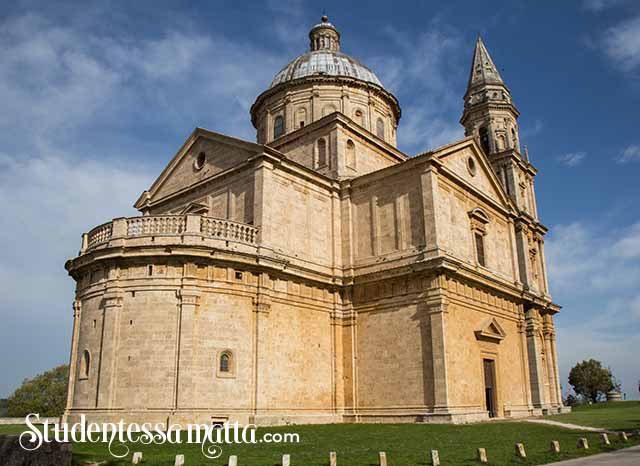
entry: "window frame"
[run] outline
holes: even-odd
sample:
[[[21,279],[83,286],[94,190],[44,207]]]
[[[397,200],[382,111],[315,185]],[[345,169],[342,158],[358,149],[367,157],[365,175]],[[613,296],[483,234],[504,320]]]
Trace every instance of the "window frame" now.
[[[235,356],[233,350],[227,348],[219,351],[216,358],[216,376],[219,378],[236,378],[236,361]],[[227,371],[222,370],[222,361],[225,356],[227,359]]]
[[[78,380],[88,380],[90,375],[91,363],[91,354],[88,349],[84,349],[82,353],[81,358],[78,377]]]
[[[285,127],[284,118],[282,115],[278,115],[274,117],[273,136],[273,140],[277,139],[285,134]]]
[[[324,168],[329,166],[329,156],[328,143],[325,137],[320,137],[316,142],[316,168]],[[320,146],[322,142],[323,147],[324,163],[321,163],[321,156],[320,158],[321,153]]]
[[[380,139],[385,140],[386,132],[386,126],[384,120],[380,117],[378,117],[376,121],[376,136]]]

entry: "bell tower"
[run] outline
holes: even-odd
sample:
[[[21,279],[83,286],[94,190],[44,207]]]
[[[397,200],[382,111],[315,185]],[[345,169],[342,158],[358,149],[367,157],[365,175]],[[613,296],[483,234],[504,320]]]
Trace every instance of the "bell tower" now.
[[[548,290],[544,257],[544,236],[546,229],[538,220],[534,182],[537,171],[530,162],[527,149],[521,150],[517,120],[520,114],[513,102],[509,91],[481,38],[477,38],[467,88],[464,98],[464,110],[460,122],[465,128],[465,136],[474,136],[487,156],[505,191],[514,203],[517,210],[517,217],[515,221],[519,268],[521,281],[527,288],[535,293],[548,295]]]
[[[526,147],[523,155],[521,148],[517,120],[520,114],[513,102],[511,95],[481,38],[478,36],[473,56],[467,89],[464,98],[464,110],[460,122],[465,128],[465,135],[475,137],[489,159],[505,190],[515,203],[520,211],[537,220],[537,212],[533,187],[533,181],[536,171],[529,162]]]

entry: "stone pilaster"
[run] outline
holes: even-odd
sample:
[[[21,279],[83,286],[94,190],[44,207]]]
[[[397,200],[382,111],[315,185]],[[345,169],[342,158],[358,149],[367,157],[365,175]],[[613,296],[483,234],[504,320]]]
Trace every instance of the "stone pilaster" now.
[[[123,299],[120,292],[114,291],[109,291],[104,294],[102,302],[103,319],[98,366],[98,377],[96,385],[96,407],[101,408],[114,408],[116,381],[117,383],[117,361],[120,327],[120,321],[123,303]]]
[[[520,282],[524,285],[526,289],[529,289],[531,285],[530,280],[530,273],[529,251],[526,226],[519,222],[516,222],[515,227],[516,247],[519,272],[520,278]]]
[[[552,390],[554,390],[558,407],[563,407],[563,401],[560,380],[560,374],[559,370],[557,352],[556,335],[552,316],[550,314],[549,319],[550,332],[549,333],[549,349],[550,351],[549,356],[552,361],[552,370],[553,377]]]
[[[540,332],[540,326],[538,320],[538,311],[535,309],[530,309],[526,311],[526,331],[527,345],[528,361],[531,389],[532,404],[536,408],[545,408],[547,403],[544,395],[544,389],[543,372],[541,356],[541,344],[538,340]]]
[[[266,372],[268,367],[267,360],[270,356],[267,351],[269,319],[269,315],[271,311],[271,299],[269,283],[271,278],[265,273],[258,275],[258,286],[256,295],[253,299],[253,382],[252,411],[254,416],[259,415],[261,409],[267,408],[266,404],[261,397],[261,385],[266,376]]]
[[[72,338],[70,354],[69,374],[66,406],[62,421],[63,423],[67,422],[69,412],[73,407],[73,401],[75,389],[75,384],[78,371],[77,363],[79,334],[80,330],[82,311],[81,301],[77,299],[73,301],[73,321]]]
[[[195,387],[195,380],[193,380],[193,363],[196,359],[196,355],[198,338],[198,329],[197,322],[201,298],[199,292],[187,289],[178,289],[177,294],[179,305],[179,313],[177,333],[177,343],[176,368],[174,394],[175,394],[174,408],[178,409],[191,407],[190,403],[193,398],[193,394]]]
[[[438,239],[437,235],[436,222],[439,206],[437,199],[437,175],[435,169],[430,165],[421,175],[421,187],[423,215],[424,237],[424,243],[427,250],[437,250],[438,246]]]
[[[527,346],[526,325],[524,320],[522,317],[518,322],[518,333],[521,356],[521,361],[523,373],[523,385],[522,389],[524,402],[525,402],[530,413],[533,408],[531,391],[530,374],[528,368],[529,367],[527,353],[528,355]]]
[[[431,339],[431,348],[433,363],[433,398],[434,402],[433,411],[437,414],[442,414],[449,413],[449,399],[447,369],[446,344],[446,330],[448,310],[448,302],[446,297],[441,294],[439,294],[427,299],[427,311],[429,315],[429,319]]]

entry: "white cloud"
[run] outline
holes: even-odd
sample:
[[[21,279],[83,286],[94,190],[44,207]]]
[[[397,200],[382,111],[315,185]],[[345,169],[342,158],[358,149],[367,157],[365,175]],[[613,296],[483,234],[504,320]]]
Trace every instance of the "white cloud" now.
[[[545,244],[550,283],[555,300],[564,307],[556,319],[560,364],[564,384],[567,389],[566,377],[570,369],[576,362],[593,357],[611,366],[615,374],[622,379],[624,388],[630,396],[638,397],[634,387],[638,379],[636,356],[627,349],[636,347],[640,341],[640,289],[640,222],[632,224],[622,229],[616,229],[601,220],[597,226],[578,222],[553,228]]]
[[[136,215],[131,206],[142,190],[148,187],[172,153],[196,125],[252,139],[254,134],[247,111],[256,95],[266,87],[275,69],[286,60],[265,50],[218,35],[200,34],[189,28],[169,29],[142,38],[82,23],[91,33],[71,21],[61,24],[34,14],[0,20],[0,141],[0,188],[1,210],[0,292],[4,296],[0,312],[0,354],[14,354],[15,358],[0,358],[0,396],[4,396],[24,378],[67,360],[74,282],[63,270],[64,261],[78,253],[81,233],[113,217]],[[147,134],[137,133],[148,126]],[[165,133],[178,134],[174,139]]]
[[[521,138],[526,138],[535,136],[539,134],[543,131],[544,127],[543,121],[539,119],[535,119],[532,125],[528,125],[523,127],[521,124],[520,128],[520,132]]]
[[[634,162],[640,161],[640,145],[630,145],[625,148],[620,156],[615,160],[619,163],[623,163]]]
[[[462,110],[462,96],[465,91],[466,66],[471,66],[461,59],[470,57],[473,44],[469,44],[468,53],[464,53],[465,47],[461,33],[437,21],[432,21],[426,31],[415,38],[391,27],[384,28],[386,35],[393,43],[398,52],[393,56],[376,56],[367,58],[366,62],[375,70],[385,87],[395,93],[401,101],[404,94],[411,95],[413,99],[403,106],[403,114],[398,130],[398,143],[410,153],[418,153],[462,138],[464,133],[462,126],[457,121]],[[462,79],[450,79],[453,75]]]
[[[602,45],[607,56],[619,67],[624,71],[631,72],[637,69],[640,65],[640,16],[624,21],[608,29],[605,33],[602,41]]]
[[[640,259],[640,222],[630,227],[612,246],[613,253],[618,257],[624,259]]]
[[[576,167],[581,164],[584,160],[587,154],[584,152],[576,152],[574,153],[568,153],[557,157],[558,162],[561,164],[571,168]]]
[[[150,173],[139,166],[122,161],[103,162],[52,151],[53,153],[31,157],[27,153],[16,156],[0,155],[0,198],[2,202],[2,224],[0,230],[0,241],[4,245],[0,253],[0,292],[4,299],[0,311],[0,353],[14,357],[0,359],[0,369],[4,375],[0,384],[0,395],[6,395],[20,380],[67,361],[72,318],[71,309],[75,284],[62,268],[66,260],[75,256],[79,250],[81,233],[98,224],[117,216],[134,215],[131,203],[151,181]]]

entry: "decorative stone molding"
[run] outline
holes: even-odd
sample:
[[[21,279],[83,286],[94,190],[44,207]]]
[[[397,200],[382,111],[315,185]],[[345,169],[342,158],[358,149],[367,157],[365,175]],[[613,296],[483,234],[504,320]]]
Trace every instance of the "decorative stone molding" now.
[[[474,332],[478,340],[485,340],[490,341],[495,343],[499,343],[506,337],[506,333],[494,317],[487,320],[483,323],[479,329]]]
[[[487,214],[483,210],[479,208],[475,208],[468,213],[470,220],[471,224],[471,228],[473,231],[477,231],[483,234],[487,233],[486,232],[486,226],[490,220]]]
[[[201,297],[200,298],[200,293],[190,290],[180,289],[176,291],[176,295],[179,300],[181,305],[190,305],[199,306]]]
[[[102,300],[102,308],[122,307],[123,299],[121,293],[115,293],[111,294],[106,292]]]

